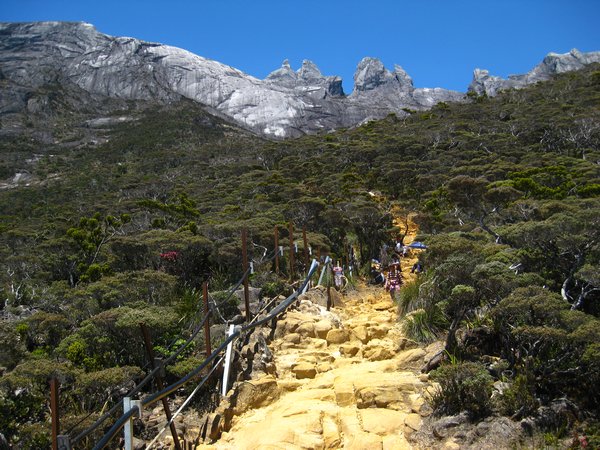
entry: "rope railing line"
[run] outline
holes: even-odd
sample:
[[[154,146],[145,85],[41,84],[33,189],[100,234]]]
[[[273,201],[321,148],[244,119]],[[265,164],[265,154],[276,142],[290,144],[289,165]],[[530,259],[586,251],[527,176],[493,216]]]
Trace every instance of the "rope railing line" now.
[[[152,446],[159,438],[181,412],[188,404],[202,386],[207,382],[210,377],[223,361],[225,357],[223,355],[213,366],[209,373],[205,376],[194,390],[172,416],[171,418],[163,427],[158,433],[156,437],[148,444],[147,448],[151,448]]]
[[[118,401],[113,407],[99,418],[97,419],[95,423],[75,437],[72,442],[74,444],[78,442],[90,434],[99,426],[111,415],[113,414],[120,405]],[[206,315],[196,328],[192,334],[184,344],[172,355],[163,362],[162,367],[163,367],[171,363],[173,359],[177,357],[193,340],[202,329],[209,315]],[[161,368],[160,366],[149,373],[134,389],[123,397],[131,397],[140,391],[142,387],[148,383]],[[249,273],[251,269],[247,269],[239,280],[230,291],[226,301],[228,301],[243,282],[245,278]],[[179,337],[174,339],[173,343],[177,341]]]
[[[285,300],[274,308],[267,316],[253,323],[250,323],[245,326],[239,326],[235,327],[234,332],[198,366],[181,379],[160,391],[153,394],[145,398],[141,402],[141,406],[148,406],[173,393],[180,387],[196,376],[206,368],[221,352],[225,350],[228,344],[239,337],[241,334],[266,323],[270,321],[286,309],[293,303],[308,284],[319,265],[320,264],[314,259],[311,267],[301,287],[293,293]],[[139,408],[134,407],[122,416],[117,421],[98,443],[93,450],[99,450],[104,448]]]
[[[169,365],[195,338],[203,328],[203,327],[211,314],[205,315],[202,321],[194,332],[182,346],[166,359],[164,360],[162,364],[156,367],[150,372],[149,372],[145,378],[123,397],[130,397],[136,394],[165,366]],[[121,403],[117,402],[113,407],[99,418],[89,427],[78,435],[71,441],[73,445],[90,434],[96,429],[109,417],[114,413]]]

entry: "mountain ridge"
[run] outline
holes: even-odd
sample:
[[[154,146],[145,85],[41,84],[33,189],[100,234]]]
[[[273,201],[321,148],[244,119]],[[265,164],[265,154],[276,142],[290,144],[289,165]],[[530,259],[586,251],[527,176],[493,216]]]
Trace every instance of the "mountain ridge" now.
[[[29,22],[25,23],[0,23],[0,49],[1,77],[4,81],[0,101],[0,114],[27,109],[27,92],[50,82],[72,83],[90,94],[130,100],[151,100],[166,104],[180,97],[189,98],[228,117],[240,126],[273,138],[283,138],[354,126],[367,120],[382,118],[391,113],[403,116],[410,110],[426,110],[440,102],[467,102],[465,93],[439,88],[415,88],[409,75],[398,64],[391,72],[376,58],[366,57],[360,61],[355,72],[353,92],[347,95],[343,92],[341,77],[323,76],[315,64],[305,59],[299,71],[294,71],[287,60],[277,69],[261,80],[232,67],[176,47],[127,37],[113,37],[99,32],[93,25],[83,22]],[[476,69],[469,91],[478,94],[494,95],[504,89],[523,86],[549,78],[554,73],[580,68],[584,64],[600,61],[600,52],[583,53],[573,50],[567,55],[550,54],[528,74],[511,77],[507,80],[490,75],[488,71]]]

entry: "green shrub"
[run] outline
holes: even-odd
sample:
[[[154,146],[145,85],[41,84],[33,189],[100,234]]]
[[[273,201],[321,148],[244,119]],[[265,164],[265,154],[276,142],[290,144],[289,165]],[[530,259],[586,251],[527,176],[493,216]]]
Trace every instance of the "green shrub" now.
[[[431,373],[432,379],[440,384],[438,390],[431,395],[431,403],[435,413],[439,415],[454,415],[465,411],[473,421],[487,416],[491,411],[492,378],[484,367],[480,364],[468,362],[458,362],[454,364],[444,365]]]

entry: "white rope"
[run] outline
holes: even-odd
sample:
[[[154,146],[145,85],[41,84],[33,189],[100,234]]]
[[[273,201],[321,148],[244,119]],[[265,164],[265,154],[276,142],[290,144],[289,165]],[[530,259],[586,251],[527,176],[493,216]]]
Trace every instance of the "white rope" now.
[[[166,424],[159,432],[155,438],[151,441],[147,448],[151,448],[152,445],[156,443],[156,442],[164,432],[187,405],[200,388],[208,378],[216,369],[220,365],[224,358],[223,355],[217,362],[206,376],[204,380],[200,383],[188,397],[180,407],[172,416],[171,418]]]

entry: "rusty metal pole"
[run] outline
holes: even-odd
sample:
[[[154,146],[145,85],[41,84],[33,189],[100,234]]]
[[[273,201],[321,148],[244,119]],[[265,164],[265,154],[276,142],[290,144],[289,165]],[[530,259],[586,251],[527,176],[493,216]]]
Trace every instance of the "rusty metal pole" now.
[[[290,281],[293,282],[294,280],[294,271],[295,261],[294,248],[293,227],[293,223],[289,221],[289,232],[290,254]]]
[[[279,239],[278,228],[276,225],[274,228],[274,239],[275,253],[276,251],[275,258],[275,271],[278,276],[280,274],[279,259]]]
[[[245,274],[243,283],[244,289],[244,299],[246,311],[246,322],[248,323],[252,320],[249,302],[249,296],[248,273],[248,267],[247,244],[247,230],[245,227],[242,231],[242,260],[243,270]]]
[[[210,317],[207,317],[205,324],[205,346],[206,348],[205,353],[208,358],[211,354],[211,347],[210,324]],[[208,282],[203,282],[203,295],[204,311],[206,317],[210,314],[209,308],[208,297]]]
[[[50,390],[51,396],[50,401],[52,421],[52,450],[58,450],[58,438],[60,425],[59,420],[59,396],[58,398],[59,385],[58,381],[55,377],[50,380]]]
[[[306,231],[306,227],[303,227],[303,231],[302,229],[303,235],[304,255],[304,259],[305,269],[308,274],[309,268],[309,262],[308,245]]]
[[[172,421],[172,415],[169,407],[167,398],[163,396],[162,402],[165,413],[170,429],[175,447],[176,450],[181,450],[181,448],[175,425]],[[142,333],[146,350],[149,360],[151,369],[155,370],[155,361],[153,349],[150,336],[148,329],[144,323],[140,323],[140,326]],[[159,371],[155,377],[158,390],[161,391],[164,387],[163,379]]]

